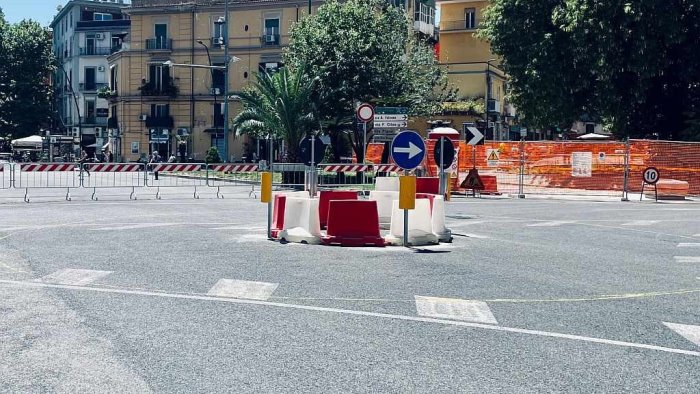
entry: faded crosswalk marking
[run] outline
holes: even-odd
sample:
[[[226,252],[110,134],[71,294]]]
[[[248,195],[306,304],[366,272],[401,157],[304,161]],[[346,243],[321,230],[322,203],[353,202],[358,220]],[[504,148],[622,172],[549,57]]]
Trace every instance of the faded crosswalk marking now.
[[[415,296],[415,300],[417,312],[419,316],[438,318],[493,324],[499,324],[487,304],[481,301],[474,301],[458,299],[418,296]]]
[[[526,225],[529,227],[552,227],[559,226],[567,224],[572,224],[576,222],[574,221],[550,221],[546,222],[542,222]]]
[[[39,282],[55,284],[72,285],[78,286],[90,284],[111,274],[114,271],[105,271],[81,269],[62,269],[53,273],[37,279]]]
[[[659,222],[658,220],[636,220],[626,223],[622,224],[622,226],[649,226],[655,224]]]
[[[700,243],[680,243],[679,242],[678,247],[687,248],[700,248]]]
[[[267,300],[277,288],[280,284],[274,283],[260,282],[226,279],[220,279],[209,291],[207,294],[213,296],[226,297],[244,299]]]
[[[91,231],[115,231],[126,230],[143,229],[161,227],[171,226],[178,225],[177,223],[143,223],[139,224],[127,225],[122,226],[112,227],[106,227],[91,229]]]
[[[700,256],[673,256],[676,261],[676,262],[683,263],[700,263]]]
[[[696,345],[700,347],[700,326],[680,324],[674,323],[663,322],[663,324]]]

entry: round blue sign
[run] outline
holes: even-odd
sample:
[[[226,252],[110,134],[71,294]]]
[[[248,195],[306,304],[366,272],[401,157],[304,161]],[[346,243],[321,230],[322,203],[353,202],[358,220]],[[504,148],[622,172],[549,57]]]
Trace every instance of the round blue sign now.
[[[422,137],[417,132],[410,130],[404,130],[394,137],[392,144],[391,153],[392,159],[397,165],[406,170],[411,170],[419,166],[422,162],[425,156],[426,147]]]

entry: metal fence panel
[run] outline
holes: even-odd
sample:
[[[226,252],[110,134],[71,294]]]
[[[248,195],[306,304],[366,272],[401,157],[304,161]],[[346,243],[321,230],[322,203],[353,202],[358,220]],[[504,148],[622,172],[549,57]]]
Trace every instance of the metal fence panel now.
[[[141,188],[145,186],[145,176],[146,172],[144,164],[134,163],[85,163],[83,166],[83,173],[82,186],[85,188],[93,188],[93,193],[91,197],[93,200],[97,200],[96,193],[96,189],[117,188],[132,188],[130,199],[135,199],[135,188]]]
[[[260,175],[257,164],[226,164],[221,163],[217,164],[207,164],[206,178],[207,186],[217,188],[217,198],[223,198],[221,191],[222,187],[244,186],[250,188],[249,197],[256,197],[255,186],[260,184]]]
[[[320,188],[349,189],[361,189],[363,190],[372,188],[374,184],[375,174],[374,166],[365,164],[347,164],[321,164],[317,166],[318,180],[318,185]]]
[[[306,176],[307,166],[299,163],[273,163],[271,168],[273,175],[273,187],[280,189],[290,189],[303,190],[306,182]]]
[[[29,189],[41,188],[42,189],[51,189],[66,188],[65,200],[70,201],[70,188],[76,188],[80,186],[82,173],[80,165],[76,163],[19,163],[19,180],[15,179],[14,187],[26,189],[24,198],[25,202],[29,202]]]
[[[207,183],[206,164],[202,163],[157,163],[157,164],[147,164],[146,185],[149,187],[157,187],[156,198],[160,200],[160,188],[165,187],[169,188],[176,187],[194,187],[193,197],[198,198],[197,187],[205,187]]]
[[[645,167],[655,167],[659,170],[660,180],[674,180],[688,183],[688,195],[693,196],[700,196],[700,142],[679,142],[648,140],[630,140],[630,170],[629,191],[636,192],[641,192],[642,178],[642,173]]]

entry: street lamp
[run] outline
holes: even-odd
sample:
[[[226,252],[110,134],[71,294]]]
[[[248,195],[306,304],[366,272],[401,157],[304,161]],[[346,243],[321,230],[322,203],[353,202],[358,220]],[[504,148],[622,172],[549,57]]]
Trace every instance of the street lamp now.
[[[78,132],[79,146],[82,150],[82,122],[80,114],[80,110],[78,102],[77,97],[73,88],[71,79],[61,63],[60,67],[63,72],[69,87],[76,109],[78,121]]]
[[[485,101],[485,123],[486,121],[485,130],[489,129],[488,128],[489,118],[489,93],[491,81],[490,74],[490,63],[497,60],[492,58],[486,61],[487,65],[486,78]],[[493,130],[493,136],[495,140],[499,140],[501,138],[497,138],[495,134],[495,130]]]
[[[214,87],[214,69],[212,68],[210,73],[211,79],[212,92],[214,96],[214,107],[215,111],[214,112],[213,124],[215,131],[213,132],[217,133],[217,128],[216,109],[218,104],[217,100],[218,90],[219,89]],[[211,68],[212,66],[211,58],[209,48],[201,39],[196,42],[201,45],[205,48],[207,55],[208,63]]]

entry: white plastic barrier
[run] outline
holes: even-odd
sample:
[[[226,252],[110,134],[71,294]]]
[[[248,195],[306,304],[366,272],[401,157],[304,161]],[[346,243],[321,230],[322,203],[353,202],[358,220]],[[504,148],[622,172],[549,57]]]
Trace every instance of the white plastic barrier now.
[[[288,242],[315,244],[320,244],[322,235],[320,230],[319,207],[319,199],[313,199],[306,197],[307,198],[293,197],[287,197],[285,202],[284,225],[284,229],[279,233],[279,238]]]
[[[0,163],[0,189],[9,189],[12,185],[13,176],[14,168],[8,163]]]
[[[430,201],[427,199],[416,199],[415,205],[415,209],[409,210],[408,221],[409,219],[408,239],[408,243],[413,246],[427,245],[432,244],[438,244],[439,240],[437,235],[433,233],[433,229],[431,217]],[[399,209],[399,201],[393,201],[390,233],[384,240],[391,245],[403,245],[404,211]]]
[[[399,199],[399,191],[370,191],[369,199],[377,202],[377,206],[380,225],[381,229],[388,229],[391,222],[392,210],[393,202]]]
[[[375,191],[390,191],[399,192],[399,177],[377,177],[375,181]]]
[[[445,204],[444,197],[440,195],[436,195],[433,199],[432,215],[431,220],[432,226],[432,230],[438,237],[440,242],[452,242],[451,230],[446,227],[445,218]]]

